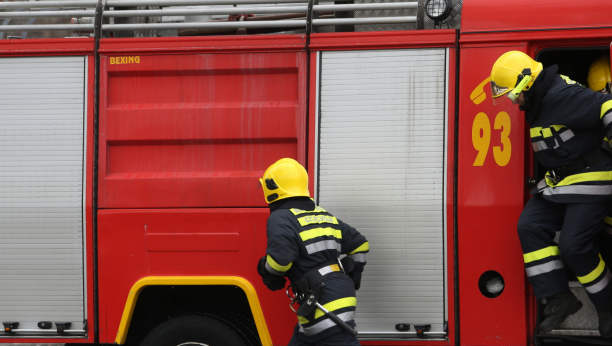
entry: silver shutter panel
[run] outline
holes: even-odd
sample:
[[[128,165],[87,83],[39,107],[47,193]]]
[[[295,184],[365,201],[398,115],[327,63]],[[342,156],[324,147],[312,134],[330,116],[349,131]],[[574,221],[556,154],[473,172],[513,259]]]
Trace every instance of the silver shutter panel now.
[[[321,52],[319,142],[317,199],[320,205],[364,234],[370,242],[370,250],[361,288],[357,293],[357,309],[356,320],[361,337],[415,337],[413,325],[409,333],[396,332],[395,327],[397,323],[431,324],[431,336],[444,337],[445,305],[444,187],[446,74],[447,70],[446,49],[407,49],[330,52]]]
[[[20,322],[19,329],[29,329],[36,335],[44,330],[38,330],[37,321],[72,322],[72,329],[83,329],[84,309],[84,257],[83,236],[84,146],[85,81],[86,57],[30,57],[26,58],[0,58],[0,322]],[[54,325],[48,332],[57,335]]]

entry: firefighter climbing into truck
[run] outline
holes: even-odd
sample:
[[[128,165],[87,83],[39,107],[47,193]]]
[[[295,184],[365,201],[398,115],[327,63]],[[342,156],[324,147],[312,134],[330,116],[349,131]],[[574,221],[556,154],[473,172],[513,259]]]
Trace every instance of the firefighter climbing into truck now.
[[[538,299],[546,298],[545,318],[539,325],[540,333],[547,334],[557,327],[569,316],[581,309],[583,304],[570,290],[564,265],[569,266],[588,293],[590,299],[597,309],[600,336],[604,338],[612,338],[612,273],[600,254],[599,244],[596,240],[603,230],[602,220],[609,213],[612,200],[612,163],[610,155],[600,144],[604,136],[612,137],[612,96],[590,90],[565,76],[557,74],[558,67],[554,65],[546,68],[522,52],[510,51],[498,58],[491,71],[491,86],[494,105],[508,98],[522,110],[530,127],[531,140],[536,157],[549,171],[531,192],[532,196],[525,207],[518,222],[518,232],[521,243],[527,276]],[[554,239],[560,229],[561,233],[557,244]]]

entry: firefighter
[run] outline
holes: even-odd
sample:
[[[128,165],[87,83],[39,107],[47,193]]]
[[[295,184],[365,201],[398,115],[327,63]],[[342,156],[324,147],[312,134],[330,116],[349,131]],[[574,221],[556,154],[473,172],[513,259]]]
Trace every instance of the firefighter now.
[[[604,226],[603,220],[610,210],[609,204],[612,200],[612,164],[609,153],[600,146],[606,134],[612,134],[612,96],[592,91],[565,76],[557,74],[558,67],[554,65],[545,69],[523,52],[511,51],[500,56],[493,66],[491,76],[493,103],[497,104],[509,97],[525,114],[526,121],[530,126],[531,141],[538,161],[548,169],[544,179],[531,191],[532,197],[526,205],[518,221],[518,233],[522,248],[527,276],[538,299],[546,298],[545,318],[539,326],[540,334],[548,333],[563,322],[568,316],[580,310],[582,304],[568,288],[565,264],[571,269],[585,289],[596,308],[599,320],[599,332],[603,338],[612,338],[612,275],[608,266],[601,257],[597,238]],[[554,240],[556,231],[561,231],[557,245]]]
[[[611,75],[610,60],[607,55],[604,55],[592,62],[589,68],[587,82],[588,80],[588,85],[591,90],[605,94],[611,94],[611,84],[612,80]],[[612,263],[612,215],[609,214],[604,220],[606,226],[600,237],[600,244],[603,244],[601,251],[602,257],[606,263]],[[604,140],[603,147],[611,153],[612,149],[609,144],[607,136]]]
[[[355,291],[359,289],[369,247],[367,240],[356,229],[341,221],[325,210],[314,203],[309,194],[307,172],[297,161],[284,157],[268,167],[260,181],[267,202],[271,213],[267,222],[267,233],[268,241],[266,255],[260,259],[257,269],[267,287],[273,291],[283,289],[288,277],[301,307],[297,311],[298,323],[295,327],[289,346],[308,345],[360,345],[356,337],[347,333],[326,316],[309,301],[305,305],[305,299],[311,296],[327,310],[331,311],[352,328],[355,327],[354,316],[356,305]],[[348,256],[340,262],[337,257],[344,253]]]
[[[610,59],[606,54],[593,62],[590,66],[588,74],[588,85],[591,90],[602,93],[607,94],[611,94],[611,85],[612,81],[611,74]]]

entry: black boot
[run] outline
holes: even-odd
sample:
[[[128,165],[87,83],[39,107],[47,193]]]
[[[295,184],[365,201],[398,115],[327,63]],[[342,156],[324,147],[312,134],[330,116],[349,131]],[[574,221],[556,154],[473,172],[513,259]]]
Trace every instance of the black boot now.
[[[539,327],[539,334],[545,334],[550,333],[555,328],[564,322],[567,317],[577,312],[582,308],[582,304],[571,291],[565,291],[551,297],[547,298],[547,305],[545,309],[546,319],[542,321]]]
[[[606,309],[604,310],[597,310],[597,312],[599,319],[599,331],[602,338],[608,338],[612,337],[612,309]]]

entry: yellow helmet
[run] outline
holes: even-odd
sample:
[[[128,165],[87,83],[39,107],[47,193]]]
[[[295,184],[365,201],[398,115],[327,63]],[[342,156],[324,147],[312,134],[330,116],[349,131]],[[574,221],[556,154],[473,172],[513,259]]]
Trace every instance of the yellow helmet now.
[[[506,99],[501,97],[505,95],[509,98],[514,101],[522,91],[530,89],[538,75],[543,69],[542,64],[535,61],[526,54],[519,51],[509,51],[500,56],[494,64],[491,73],[491,83],[492,95],[494,106]]]
[[[610,93],[610,83],[612,82],[611,77],[610,59],[608,56],[604,55],[593,62],[590,66],[588,74],[588,82],[589,88],[595,91],[601,91],[606,90]]]
[[[306,171],[303,166],[293,159],[289,158],[283,158],[268,167],[263,176],[259,180],[264,191],[264,196],[268,204],[285,198],[302,196],[306,197],[310,197],[308,186],[308,176]]]

